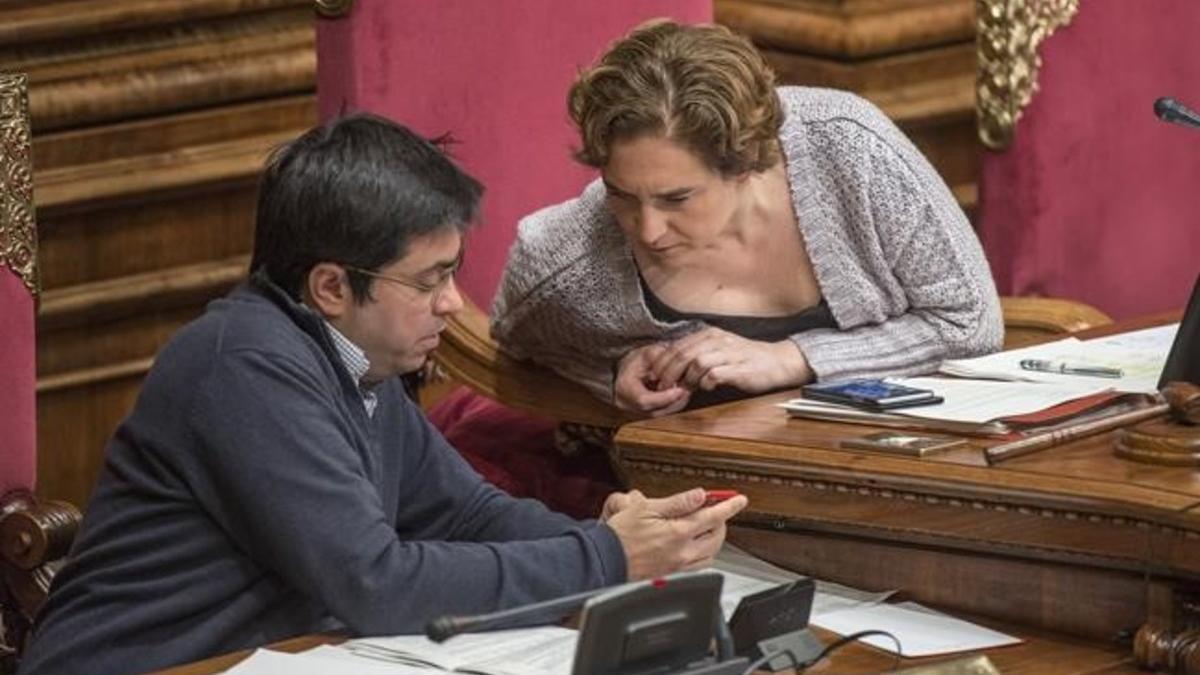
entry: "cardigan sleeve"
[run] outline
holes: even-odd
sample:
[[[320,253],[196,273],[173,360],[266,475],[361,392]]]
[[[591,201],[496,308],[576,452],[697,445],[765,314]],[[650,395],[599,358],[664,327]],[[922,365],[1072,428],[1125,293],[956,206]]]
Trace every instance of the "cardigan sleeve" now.
[[[949,189],[919,151],[886,119],[881,132],[846,121],[836,122],[842,143],[854,147],[857,160],[842,170],[839,189],[829,191],[845,202],[832,211],[845,219],[839,242],[819,242],[810,255],[833,257],[835,271],[822,280],[822,291],[834,309],[851,307],[850,314],[871,303],[865,299],[882,298],[880,316],[857,315],[852,326],[796,334],[792,339],[804,353],[819,381],[919,374],[934,371],[943,359],[965,357],[996,351],[1002,344],[1003,328],[998,297],[981,246]]]
[[[567,313],[562,305],[563,297],[548,290],[528,292],[517,272],[534,264],[533,259],[517,242],[512,251],[498,290],[491,316],[491,335],[505,353],[517,359],[533,361],[582,386],[599,399],[606,402],[613,401],[613,366],[617,357],[607,358],[599,345],[587,345],[580,341],[577,328],[564,325]],[[548,285],[559,282],[551,277],[540,282]]]
[[[492,307],[490,329],[501,350],[515,358],[534,361],[581,385],[602,401],[612,402],[613,363],[638,342],[628,334],[627,308],[619,307],[620,284],[631,283],[605,271],[603,256],[618,255],[613,241],[622,236],[618,231],[606,232],[608,215],[603,205],[603,186],[596,180],[578,198],[540,210],[520,221]]]

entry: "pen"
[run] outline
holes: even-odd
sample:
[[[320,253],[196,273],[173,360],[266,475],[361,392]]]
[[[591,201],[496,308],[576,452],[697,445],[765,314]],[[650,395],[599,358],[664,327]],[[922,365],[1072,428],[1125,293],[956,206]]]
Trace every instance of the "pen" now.
[[[1077,365],[1057,360],[1029,359],[1020,360],[1020,367],[1025,370],[1041,372],[1113,378],[1119,378],[1123,376],[1123,371],[1119,368],[1101,366]]]
[[[990,467],[1003,461],[1023,456],[1070,441],[1102,433],[1157,417],[1169,412],[1170,406],[1164,402],[1144,408],[1123,412],[1081,423],[1072,426],[1034,435],[1018,440],[999,444],[984,450],[984,459]]]

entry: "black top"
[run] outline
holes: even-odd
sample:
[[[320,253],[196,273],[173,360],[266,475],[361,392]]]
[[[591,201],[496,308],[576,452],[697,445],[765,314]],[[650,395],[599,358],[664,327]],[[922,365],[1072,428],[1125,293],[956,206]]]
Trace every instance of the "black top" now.
[[[823,297],[817,304],[790,315],[782,316],[747,316],[682,312],[668,305],[656,296],[639,273],[639,278],[647,308],[655,319],[664,322],[698,321],[748,339],[764,342],[778,342],[798,333],[821,328],[838,329],[835,319]],[[733,387],[722,386],[712,391],[698,391],[693,393],[688,405],[689,409],[713,405],[745,397],[746,393]]]

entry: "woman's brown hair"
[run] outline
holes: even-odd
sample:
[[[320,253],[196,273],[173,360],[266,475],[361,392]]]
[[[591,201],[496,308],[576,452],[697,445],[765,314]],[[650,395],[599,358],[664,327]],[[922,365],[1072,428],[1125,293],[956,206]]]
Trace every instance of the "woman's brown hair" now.
[[[612,45],[595,66],[580,72],[568,95],[569,112],[580,133],[582,145],[574,154],[581,163],[597,168],[605,167],[614,143],[644,134],[659,134],[691,149],[712,169],[727,178],[748,171],[765,171],[781,160],[776,137],[784,115],[774,88],[774,74],[747,39],[720,25],[683,25],[665,20],[654,20],[641,25]]]

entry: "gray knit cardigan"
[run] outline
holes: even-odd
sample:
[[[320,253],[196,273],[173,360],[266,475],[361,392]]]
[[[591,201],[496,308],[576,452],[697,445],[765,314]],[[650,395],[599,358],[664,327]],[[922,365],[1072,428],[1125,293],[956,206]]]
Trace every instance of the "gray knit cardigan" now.
[[[819,380],[923,374],[935,370],[941,360],[995,352],[1002,344],[1003,328],[999,302],[986,259],[968,221],[939,175],[903,133],[872,104],[851,93],[816,88],[782,87],[778,90],[786,115],[780,133],[795,214],[819,286],[839,328],[810,330],[792,336]],[[585,386],[606,401],[612,398],[613,363],[632,348],[699,330],[699,321],[664,323],[653,318],[646,307],[630,246],[605,205],[605,187],[596,180],[577,198],[538,211],[521,221],[492,311],[492,334],[504,350],[518,358],[532,359]]]

